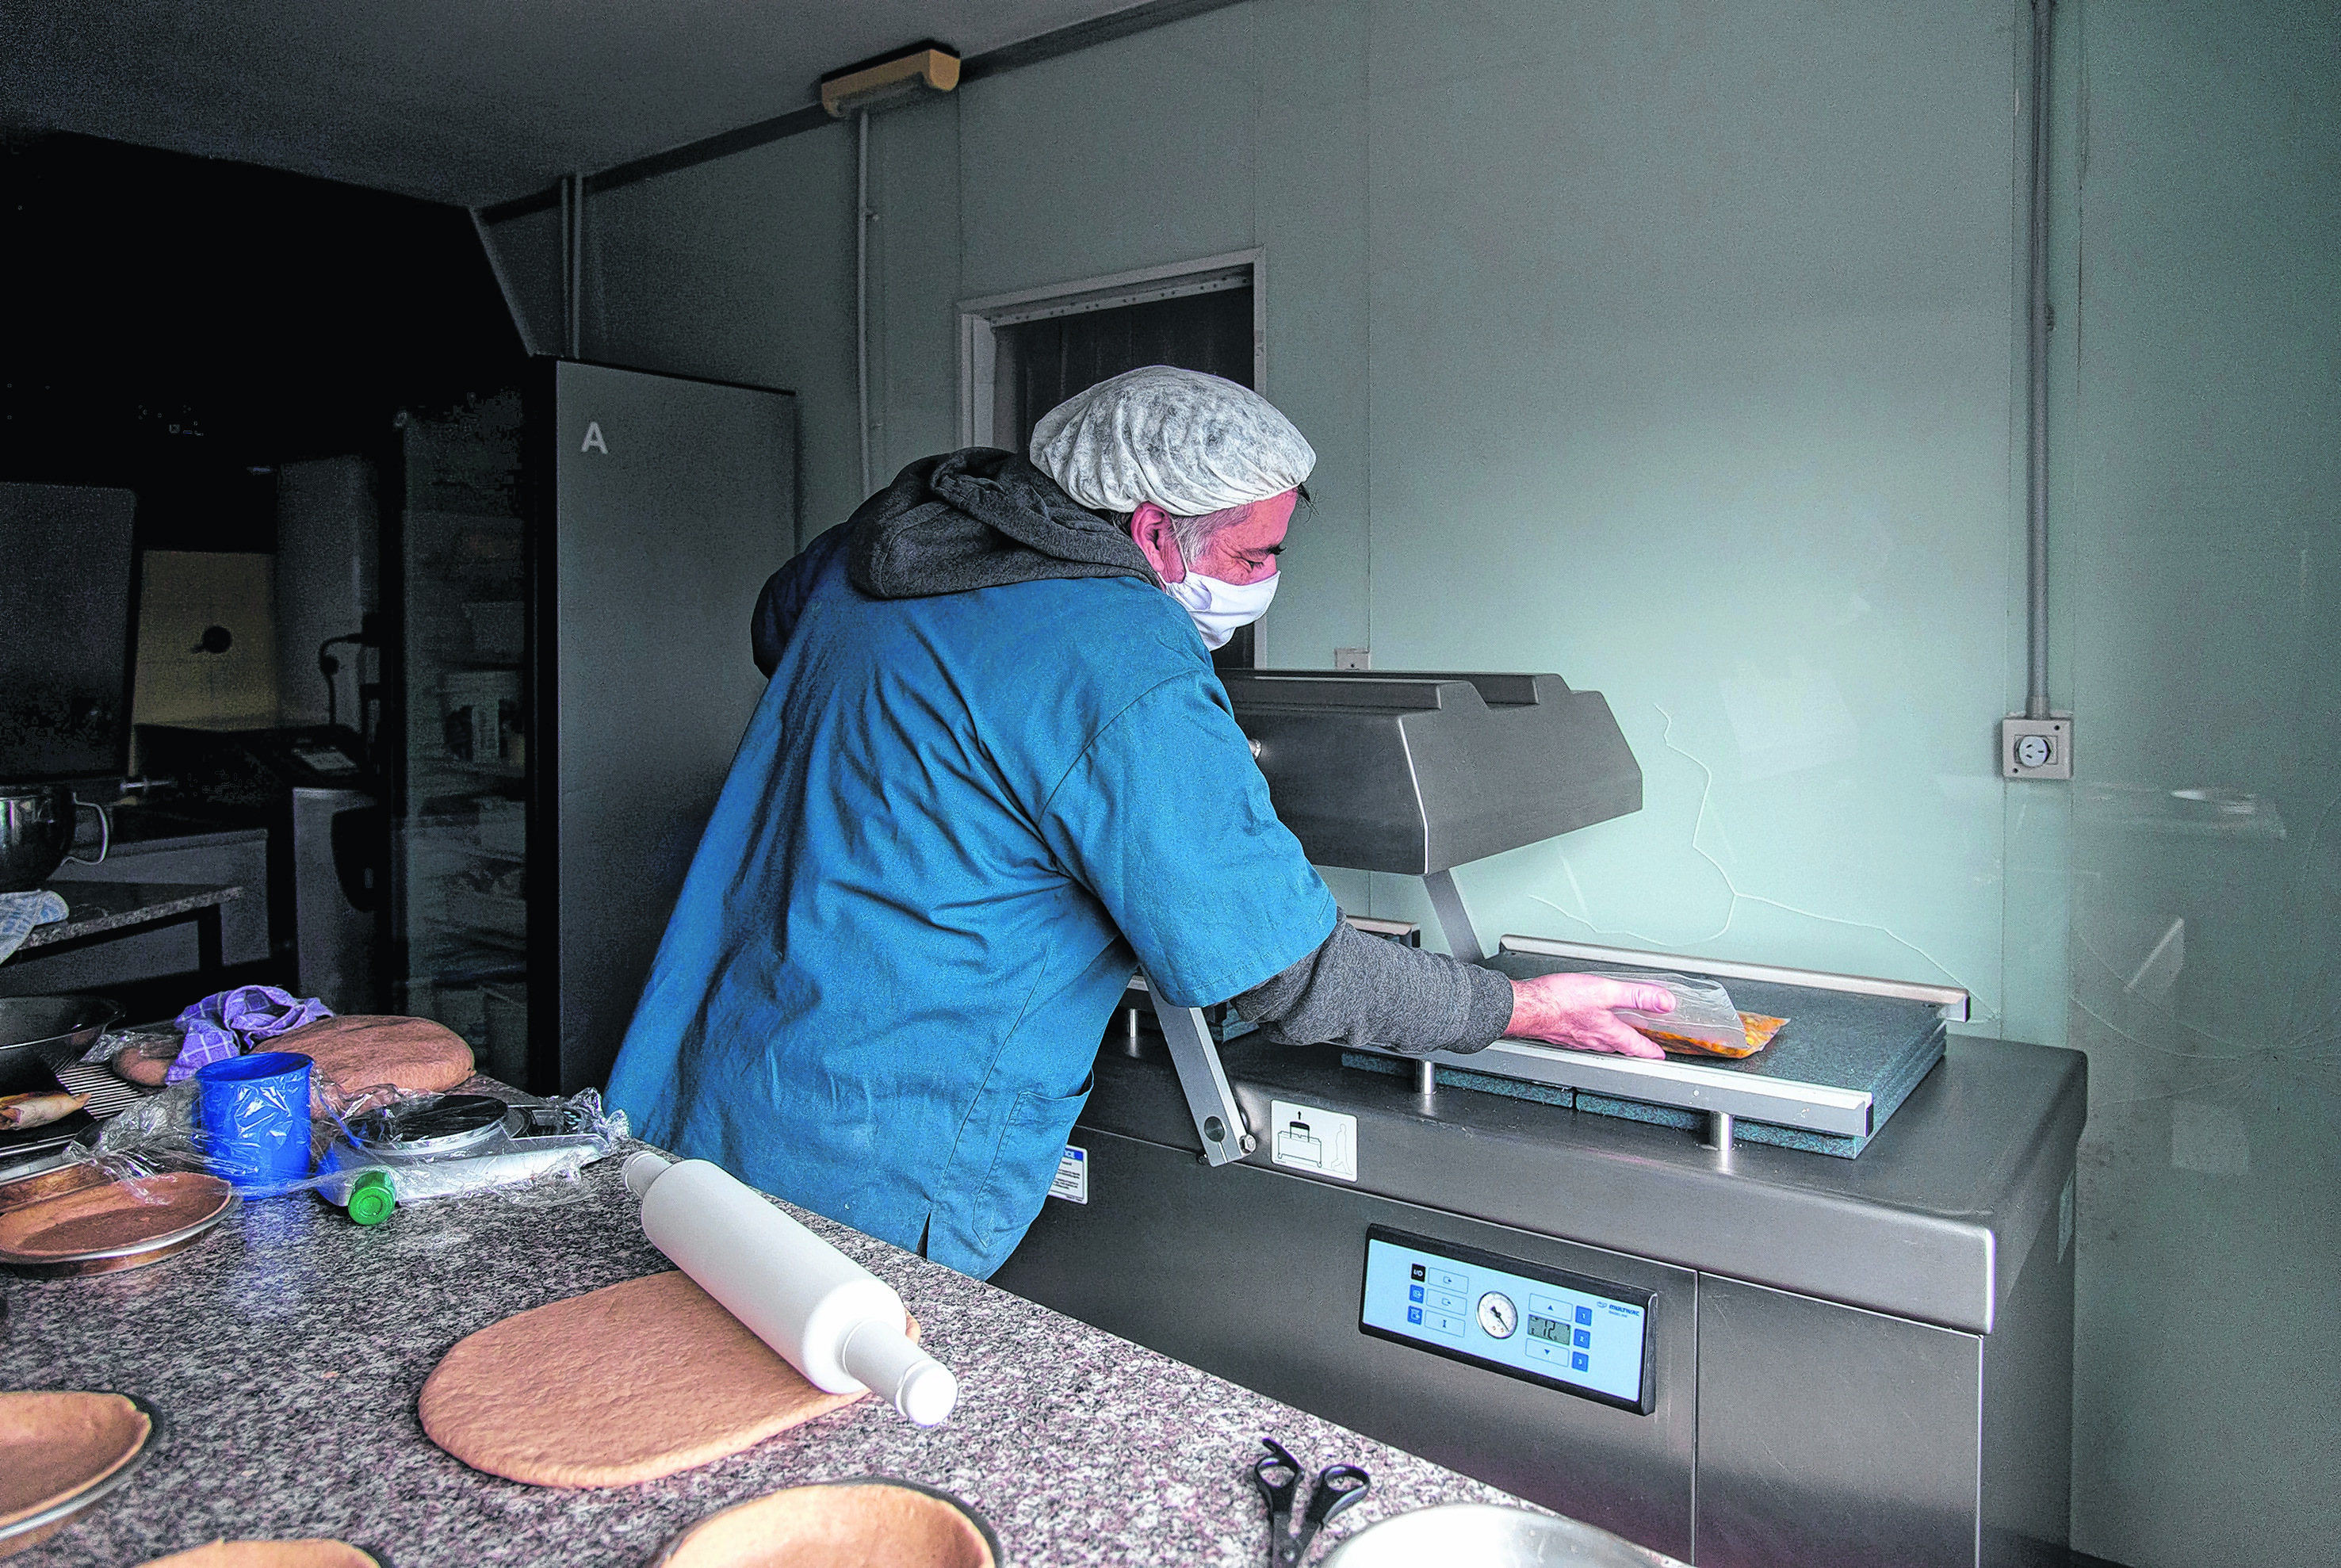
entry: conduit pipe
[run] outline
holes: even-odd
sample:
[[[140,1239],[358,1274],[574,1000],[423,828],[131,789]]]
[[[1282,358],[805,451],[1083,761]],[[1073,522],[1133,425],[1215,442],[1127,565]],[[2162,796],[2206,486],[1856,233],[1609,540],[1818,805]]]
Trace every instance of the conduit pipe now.
[[[868,295],[868,264],[870,115],[866,108],[856,114],[857,172],[855,204],[856,273],[856,341],[858,427],[860,441],[860,494],[865,498],[872,490],[870,401]]]
[[[2054,0],[2033,0],[2028,102],[2029,158],[2029,210],[2027,226],[2027,684],[2025,716],[2031,719],[2049,718],[2048,665],[2047,392],[2049,316],[2047,246],[2050,186],[2048,102]]]
[[[561,179],[563,236],[562,247],[563,295],[563,302],[564,354],[573,360],[582,358],[582,320],[584,299],[584,250],[586,185],[583,174],[572,174]]]

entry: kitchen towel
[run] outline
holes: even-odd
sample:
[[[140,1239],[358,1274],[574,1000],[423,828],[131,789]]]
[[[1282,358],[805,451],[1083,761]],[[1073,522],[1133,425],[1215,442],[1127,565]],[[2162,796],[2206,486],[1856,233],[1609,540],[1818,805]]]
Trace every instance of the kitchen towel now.
[[[68,913],[68,906],[59,894],[45,888],[26,892],[0,894],[0,963],[12,955],[35,926],[65,919]]]
[[[175,1021],[184,1039],[180,1051],[167,1071],[165,1082],[176,1084],[209,1064],[234,1057],[259,1043],[335,1015],[319,998],[299,999],[274,986],[246,985],[210,995],[186,1007]]]

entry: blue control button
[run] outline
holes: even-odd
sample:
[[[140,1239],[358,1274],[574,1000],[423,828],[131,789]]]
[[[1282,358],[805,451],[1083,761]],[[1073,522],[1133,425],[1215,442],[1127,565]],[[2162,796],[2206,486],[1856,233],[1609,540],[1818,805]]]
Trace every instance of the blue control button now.
[[[1575,1322],[1579,1324],[1590,1324],[1594,1319],[1590,1306],[1579,1305],[1575,1308],[1574,1314]]]
[[[1580,1328],[1574,1331],[1574,1344],[1579,1348],[1590,1347],[1591,1335],[1589,1329]]]
[[[1589,1371],[1589,1358],[1586,1353],[1580,1351],[1571,1353],[1571,1369],[1579,1373]]]
[[[1425,1301],[1425,1287],[1419,1284],[1410,1286],[1409,1293],[1409,1298],[1412,1303],[1420,1303]]]
[[[1408,1308],[1407,1318],[1410,1324],[1419,1325],[1423,1323],[1423,1312],[1420,1306]]]

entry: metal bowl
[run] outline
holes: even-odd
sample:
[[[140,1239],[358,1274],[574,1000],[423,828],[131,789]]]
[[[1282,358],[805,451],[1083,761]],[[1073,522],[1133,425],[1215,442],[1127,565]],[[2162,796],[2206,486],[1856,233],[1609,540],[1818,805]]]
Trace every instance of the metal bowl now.
[[[94,864],[105,859],[105,842],[110,838],[110,824],[103,807],[79,800],[70,786],[61,785],[10,786],[0,790],[0,892],[25,891],[43,884],[71,855],[76,836],[80,809],[96,812],[100,824],[102,846]]]
[[[104,997],[90,995],[0,997],[0,1094],[46,1091],[59,1087],[53,1070],[77,1058],[95,1044],[103,1032],[124,1015],[122,1007]]]
[[[1674,1561],[1579,1521],[1490,1504],[1454,1503],[1406,1513],[1377,1523],[1341,1543],[1321,1561],[1320,1568],[1410,1568],[1428,1563],[1470,1563],[1476,1568],[1556,1568],[1564,1564],[1592,1568],[1656,1568]]]

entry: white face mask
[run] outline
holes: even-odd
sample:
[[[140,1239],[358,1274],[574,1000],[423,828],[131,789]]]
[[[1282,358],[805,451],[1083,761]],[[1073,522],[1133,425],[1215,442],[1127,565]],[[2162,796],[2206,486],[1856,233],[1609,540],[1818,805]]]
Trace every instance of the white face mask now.
[[[1266,613],[1274,596],[1280,574],[1275,574],[1250,584],[1236,584],[1190,571],[1182,580],[1165,584],[1166,591],[1187,610],[1207,647],[1215,650],[1227,643],[1235,630],[1257,621]]]

